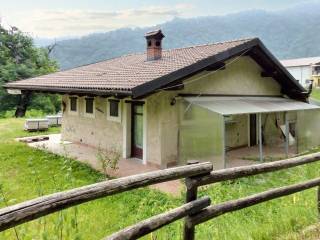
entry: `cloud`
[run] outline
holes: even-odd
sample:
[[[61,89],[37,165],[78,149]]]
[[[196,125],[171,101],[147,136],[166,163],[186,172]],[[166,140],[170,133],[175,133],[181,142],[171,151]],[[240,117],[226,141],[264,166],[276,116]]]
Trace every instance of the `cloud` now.
[[[20,13],[20,16],[12,18],[15,25],[24,31],[28,32],[36,36],[47,37],[54,37],[69,36],[82,35],[94,32],[108,31],[123,27],[142,26],[151,26],[171,19],[178,16],[183,16],[185,12],[193,7],[189,5],[181,4],[174,6],[152,6],[144,8],[132,9],[126,9],[118,11],[77,10],[51,10],[41,9],[28,12],[28,17],[23,15],[27,13]]]

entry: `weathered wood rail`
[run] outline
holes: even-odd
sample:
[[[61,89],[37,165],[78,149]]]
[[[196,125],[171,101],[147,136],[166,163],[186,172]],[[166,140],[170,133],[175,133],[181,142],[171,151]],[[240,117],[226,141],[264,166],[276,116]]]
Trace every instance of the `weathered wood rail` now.
[[[195,175],[207,173],[212,170],[212,163],[202,163],[191,166],[185,166],[151,172],[102,182],[86,186],[41,197],[5,208],[0,210],[0,231],[2,231],[20,224],[58,211],[64,209],[90,201],[141,187],[154,184],[183,178]]]
[[[24,223],[61,210],[100,198],[109,196],[126,191],[158,183],[185,178],[186,188],[187,188],[185,204],[169,211],[152,217],[136,224],[128,227],[106,238],[110,240],[123,239],[136,239],[154,231],[179,219],[185,218],[184,231],[184,240],[193,240],[195,237],[195,228],[197,225],[217,217],[226,213],[235,211],[274,199],[292,194],[312,188],[318,187],[318,213],[320,210],[320,178],[297,184],[273,189],[246,197],[221,203],[213,206],[207,196],[197,200],[198,187],[209,184],[224,181],[291,168],[302,165],[320,161],[320,153],[316,153],[294,158],[273,162],[214,171],[211,163],[198,163],[190,165],[151,172],[107,181],[78,188],[41,197],[8,207],[0,209],[0,232]]]

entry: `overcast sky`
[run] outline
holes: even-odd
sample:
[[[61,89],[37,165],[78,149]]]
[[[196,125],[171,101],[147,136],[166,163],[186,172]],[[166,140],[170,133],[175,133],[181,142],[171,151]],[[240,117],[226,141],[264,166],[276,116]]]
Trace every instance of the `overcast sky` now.
[[[150,26],[170,20],[176,17],[193,17],[211,15],[222,15],[240,11],[253,9],[278,10],[309,1],[307,0],[183,0],[88,0],[34,0],[30,1],[24,0],[0,0],[0,11],[1,21],[3,25],[7,25],[16,26],[22,30],[31,34],[35,37],[49,37],[76,36],[83,35],[94,32],[103,32],[112,30],[123,27]],[[319,0],[311,0],[314,2]]]

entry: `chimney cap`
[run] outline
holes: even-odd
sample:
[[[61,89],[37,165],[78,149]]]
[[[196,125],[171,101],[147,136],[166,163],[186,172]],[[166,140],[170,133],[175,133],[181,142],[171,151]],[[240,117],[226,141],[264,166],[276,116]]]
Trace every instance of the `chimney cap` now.
[[[151,31],[146,33],[145,36],[146,39],[154,38],[157,39],[161,39],[165,37],[162,32],[161,29],[159,29],[157,30]]]

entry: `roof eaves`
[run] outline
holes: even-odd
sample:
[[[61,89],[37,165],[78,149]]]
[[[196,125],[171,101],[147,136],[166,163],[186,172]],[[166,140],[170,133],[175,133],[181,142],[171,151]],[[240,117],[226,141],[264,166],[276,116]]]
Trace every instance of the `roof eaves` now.
[[[132,90],[132,98],[140,98],[150,94],[157,90],[162,88],[171,83],[184,78],[195,74],[207,67],[218,62],[225,61],[250,49],[255,46],[259,43],[259,38],[254,38],[239,45],[221,52],[210,57],[203,59],[198,62],[183,68],[158,78],[135,87]]]
[[[258,43],[259,46],[262,50],[277,66],[291,81],[296,88],[297,86],[297,90],[301,90],[299,91],[304,92],[306,91],[303,86],[299,84],[299,83],[291,74],[281,63],[272,53],[268,50],[260,39],[257,39]]]
[[[129,90],[122,90],[102,89],[98,89],[78,88],[68,88],[56,87],[36,86],[29,86],[31,85],[26,86],[14,84],[12,85],[11,86],[10,83],[4,86],[5,89],[18,89],[22,91],[35,91],[51,93],[66,94],[70,93],[75,94],[85,94],[101,96],[111,95],[114,96],[131,96],[132,92]]]

